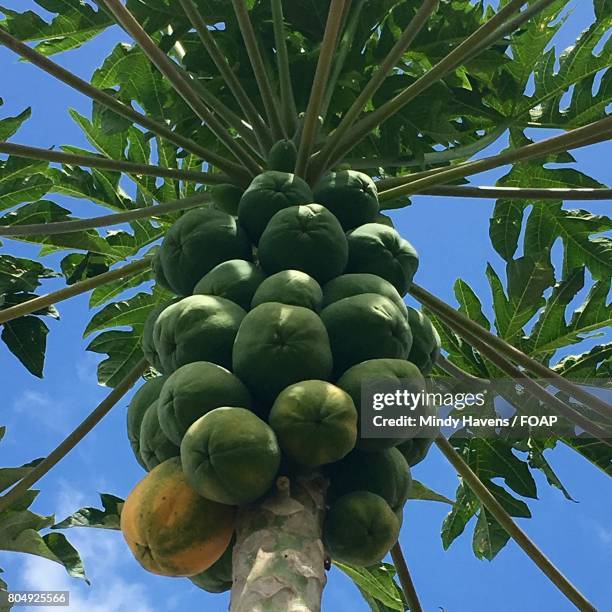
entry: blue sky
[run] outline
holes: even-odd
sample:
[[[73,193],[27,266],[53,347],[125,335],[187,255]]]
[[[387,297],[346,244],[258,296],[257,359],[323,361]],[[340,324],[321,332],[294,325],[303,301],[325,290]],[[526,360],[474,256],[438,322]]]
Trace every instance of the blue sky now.
[[[449,508],[440,503],[414,502],[407,505],[401,539],[425,610],[457,611],[561,611],[574,609],[514,543],[510,543],[492,563],[476,560],[471,551],[472,524],[447,552],[441,547],[440,525]],[[61,322],[51,321],[45,379],[41,381],[30,376],[4,347],[0,347],[0,376],[3,392],[2,424],[8,425],[8,434],[0,446],[0,465],[17,465],[48,453],[108,392],[96,384],[97,356],[86,352],[82,332],[88,320],[87,297],[60,304]],[[73,612],[154,611],[202,609],[213,612],[227,609],[227,596],[208,595],[182,579],[163,579],[146,573],[132,558],[118,532],[74,530],[68,534],[81,552],[93,586],[69,579],[61,568],[42,559],[3,554],[0,559],[7,580],[14,589],[70,589]],[[568,450],[561,448],[548,455],[551,463],[577,502],[568,502],[537,475],[540,499],[530,504],[535,518],[520,522],[531,537],[602,611],[612,610],[610,574],[612,567],[612,489],[610,479]],[[484,272],[487,260],[501,266],[488,241],[488,221],[494,202],[486,200],[415,198],[413,206],[394,215],[399,230],[413,243],[422,256],[418,282],[443,298],[452,302],[452,284],[461,275],[480,295],[488,296]],[[125,496],[144,474],[131,455],[125,432],[125,400],[50,474],[39,483],[41,493],[33,508],[42,514],[55,513],[59,519],[84,505],[98,505],[97,491]],[[67,114],[70,107],[88,116],[91,103],[0,48],[2,117],[33,105],[33,116],[13,141],[45,147],[66,144],[89,147]],[[62,64],[86,79],[118,40],[128,39],[114,29],[82,49],[58,57]],[[324,599],[324,610],[356,612],[369,609],[354,586],[337,571],[332,571]],[[414,472],[416,478],[452,498],[457,485],[456,474],[435,450]],[[583,169],[596,178],[610,182],[609,149],[600,145],[575,153]],[[559,45],[565,48],[590,21],[590,2],[572,2],[575,12],[559,39]],[[92,206],[58,196],[55,200],[80,214],[92,214]],[[8,241],[2,249],[25,256],[35,256],[37,249]],[[5,0],[6,7],[23,9],[33,4],[27,0]],[[586,203],[584,207],[601,214],[609,209],[609,203]],[[475,177],[476,184],[492,184],[499,172]]]

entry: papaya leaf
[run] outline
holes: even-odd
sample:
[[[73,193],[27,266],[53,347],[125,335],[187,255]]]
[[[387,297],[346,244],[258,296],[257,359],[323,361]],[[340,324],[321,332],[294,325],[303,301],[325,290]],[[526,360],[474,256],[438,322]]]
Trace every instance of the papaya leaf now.
[[[409,499],[414,500],[432,501],[445,503],[451,505],[455,503],[445,496],[434,491],[419,481],[413,479],[409,495]]]
[[[535,90],[532,96],[518,109],[518,113],[529,112],[531,122],[547,126],[563,126],[567,128],[582,125],[605,116],[606,107],[612,100],[612,91],[608,84],[610,80],[604,81],[604,87],[599,89],[599,95],[593,96],[592,90],[594,77],[599,71],[612,66],[612,40],[606,40],[601,50],[594,52],[600,43],[604,41],[612,25],[612,14],[600,18],[581,34],[577,41],[557,58],[556,49],[551,49],[540,56],[534,69],[535,81]],[[562,102],[562,98],[573,87],[569,106]],[[559,66],[555,72],[557,61]]]
[[[490,374],[488,365],[474,349],[454,332],[438,317],[430,311],[425,311],[440,335],[443,346],[448,353],[449,360],[468,373],[479,377],[488,378]]]
[[[504,479],[506,485],[520,495],[526,497],[536,499],[537,495],[536,483],[526,463],[514,454],[512,446],[507,442],[501,439],[474,438],[462,440],[462,446],[460,451],[464,459],[483,481],[490,481],[499,477]]]
[[[22,206],[15,210],[0,217],[0,224],[11,226],[18,226],[24,224],[39,224],[72,220],[74,219],[68,210],[49,200],[40,200]],[[95,252],[107,255],[113,255],[113,250],[106,240],[94,231],[80,231],[67,234],[40,236],[19,236],[14,239],[66,249],[74,249]]]
[[[111,263],[108,258],[98,253],[88,253],[83,254],[79,253],[72,253],[63,258],[60,264],[61,271],[66,280],[66,284],[70,285],[88,278],[92,278],[98,275],[108,271]]]
[[[63,565],[69,575],[87,581],[81,560],[77,552],[62,534],[53,533],[42,536],[38,531],[50,527],[54,522],[54,516],[40,516],[28,510],[8,510],[0,513],[0,550],[11,552],[26,553],[42,557]]]
[[[106,494],[102,493],[100,496],[102,504],[102,509],[87,507],[78,510],[70,516],[52,526],[51,529],[65,529],[75,527],[79,527],[98,528],[116,530],[120,529],[120,516],[124,500],[111,494]]]
[[[95,37],[112,24],[110,17],[103,11],[96,11],[89,5],[78,0],[36,0],[36,3],[46,10],[57,15],[48,23],[31,10],[21,13],[0,6],[0,12],[4,13],[5,17],[1,23],[9,32],[21,40],[38,42],[35,49],[46,56],[76,48]]]
[[[512,259],[518,248],[518,242],[521,231],[526,203],[514,200],[498,200],[495,205],[494,211],[490,221],[489,234],[492,245],[499,255],[507,262]]]
[[[41,285],[41,280],[56,277],[57,275],[54,271],[42,265],[41,263],[27,259],[14,257],[10,255],[0,254],[0,295],[11,293],[28,292],[33,292]]]
[[[151,293],[139,293],[138,294],[124,301],[109,304],[96,314],[89,323],[84,332],[84,338],[97,331],[113,327],[129,326],[138,331],[141,332],[149,312],[158,304]]]
[[[506,331],[509,327],[512,316],[512,308],[509,300],[507,296],[502,282],[499,276],[491,264],[487,264],[486,273],[490,286],[495,316],[495,326],[499,335],[504,337]]]
[[[482,311],[482,304],[480,300],[469,284],[461,279],[459,279],[455,282],[454,291],[456,298],[460,305],[459,311],[480,325],[487,329],[491,327],[490,323]]]
[[[563,439],[564,443],[575,450],[606,474],[612,477],[612,454],[608,445],[598,440],[590,438],[586,434],[582,434],[581,436]]]
[[[474,529],[472,545],[475,556],[480,559],[492,560],[505,546],[509,540],[510,536],[491,514],[486,508],[482,507],[478,515],[477,521]]]
[[[12,177],[6,180],[0,171],[0,210],[4,210],[25,202],[32,202],[39,199],[49,192],[53,185],[51,179],[43,174],[38,173],[18,178]]]
[[[395,570],[392,565],[383,563],[377,566],[365,567],[358,567],[336,561],[333,561],[335,565],[355,582],[364,597],[372,606],[372,599],[375,605],[379,605],[386,606],[386,609],[397,610],[403,612],[406,608],[401,592],[394,579],[395,574]],[[378,607],[376,608],[372,607],[373,610],[385,609]]]
[[[463,533],[470,520],[475,516],[477,517],[472,538],[473,551],[478,558],[493,559],[506,544],[509,539],[509,535],[479,501],[471,490],[461,483],[457,489],[456,500],[451,511],[445,518],[442,528],[442,542],[445,549],[449,548],[453,541]],[[532,516],[526,503],[514,497],[503,488],[486,479],[481,477],[486,486],[510,515],[526,518]]]
[[[514,82],[514,93],[522,94],[534,70],[534,58],[541,57],[544,51],[565,21],[566,17],[558,19],[562,10],[566,4],[565,0],[555,0],[552,4],[524,25],[511,38],[511,48],[513,61],[503,67],[503,72],[511,75]],[[524,105],[528,104],[519,97],[511,102],[514,106],[519,100]]]
[[[468,523],[478,510],[478,503],[470,489],[466,487],[461,483],[458,488],[456,494],[456,500],[451,510],[444,520],[442,525],[441,534],[443,547],[446,551],[454,540],[463,533]]]
[[[49,330],[45,323],[40,319],[34,316],[25,316],[5,323],[0,337],[12,353],[17,357],[30,373],[37,377],[42,378],[45,358],[46,344],[46,338]]]
[[[146,282],[152,280],[152,270],[146,270],[142,272],[96,288],[91,295],[89,305],[91,309],[102,306],[113,299],[118,297],[125,291],[137,287]]]
[[[143,357],[141,345],[141,334],[135,330],[125,331],[112,330],[103,332],[94,338],[86,350],[93,352],[108,355],[98,366],[98,380],[100,384],[112,388],[122,380],[130,370],[134,368]]]
[[[42,459],[38,459],[20,467],[10,468],[0,468],[0,493],[2,493],[26,476],[32,469],[42,461]]]
[[[567,356],[556,365],[553,369],[566,378],[569,378],[575,381],[586,381],[600,379],[606,383],[612,378],[611,374],[612,366],[612,343],[607,343],[593,347],[590,351],[577,355]]]
[[[83,563],[77,550],[70,543],[67,539],[64,534],[58,533],[47,533],[42,538],[45,545],[62,565],[66,568],[67,572],[70,576],[84,580],[88,585],[90,583],[85,573]]]
[[[610,326],[612,322],[612,304],[606,304],[610,288],[611,280],[601,281],[593,285],[583,304],[574,310],[570,321],[566,320],[566,302],[576,294],[581,282],[581,272],[576,272],[563,283],[559,285],[535,326],[528,341],[528,345],[532,354],[546,354],[579,342],[600,330]]]
[[[0,140],[4,141],[12,137],[26,120],[30,118],[31,114],[31,109],[29,106],[16,116],[0,119]],[[0,98],[0,105],[2,104],[2,100]]]
[[[531,320],[540,308],[546,304],[544,292],[553,285],[555,281],[553,269],[548,251],[544,251],[537,257],[527,255],[508,262],[506,271],[510,314],[507,324],[502,333],[503,337],[509,338],[521,331],[525,324]]]
[[[555,487],[561,491],[566,499],[570,501],[575,501],[561,481],[547,460],[544,453],[547,448],[553,448],[556,444],[555,438],[549,441],[538,439],[529,439],[528,459],[530,466],[541,471],[545,476],[548,482],[551,486]]]

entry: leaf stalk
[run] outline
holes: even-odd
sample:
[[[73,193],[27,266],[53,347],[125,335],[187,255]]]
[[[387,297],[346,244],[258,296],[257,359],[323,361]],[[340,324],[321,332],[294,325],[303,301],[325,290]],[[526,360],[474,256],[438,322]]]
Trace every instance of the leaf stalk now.
[[[578,609],[584,612],[596,612],[596,608],[561,572],[516,523],[476,474],[444,437],[438,437],[435,444],[480,501],[490,513],[541,570]]]
[[[81,281],[52,293],[35,298],[0,311],[0,324],[4,324],[10,321],[48,307],[75,296],[80,295],[105,284],[136,274],[151,267],[151,258],[145,258],[85,280]]]

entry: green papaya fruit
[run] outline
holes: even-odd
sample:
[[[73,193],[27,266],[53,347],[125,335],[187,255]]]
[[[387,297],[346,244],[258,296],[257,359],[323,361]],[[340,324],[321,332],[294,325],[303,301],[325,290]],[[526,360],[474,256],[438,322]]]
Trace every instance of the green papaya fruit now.
[[[323,297],[321,286],[311,277],[307,274],[298,270],[284,270],[266,278],[261,284],[256,291],[251,304],[252,309],[266,302],[278,302],[284,304],[304,307],[317,312],[321,309]]]
[[[165,381],[167,377],[161,376],[146,381],[135,393],[130,402],[127,412],[127,434],[131,447],[138,462],[143,468],[148,469],[141,456],[140,441],[140,434],[142,422],[147,411],[152,404],[158,399]]]
[[[412,438],[406,440],[398,445],[396,448],[403,455],[410,467],[414,467],[423,461],[427,455],[434,441],[434,438]]]
[[[345,372],[339,379],[336,384],[350,395],[358,409],[359,418],[361,417],[360,408],[362,404],[362,384],[368,380],[376,380],[381,381],[388,380],[392,383],[399,383],[399,381],[410,381],[409,390],[416,393],[426,390],[426,382],[419,370],[415,365],[403,359],[372,359],[355,365]],[[367,451],[377,451],[396,446],[415,431],[411,429],[403,435],[396,438],[366,438],[360,437],[357,442],[357,448]]]
[[[246,235],[238,225],[236,219],[226,213],[212,209],[196,209],[186,213],[169,229],[162,243],[159,253],[164,275],[175,294],[184,296],[191,294],[196,284],[205,274],[224,261],[235,259],[252,260],[252,248]]]
[[[371,177],[363,173],[350,170],[333,172],[324,177],[314,188],[313,193],[315,202],[323,205],[337,217],[345,231],[375,221],[379,208],[377,187]]]
[[[245,190],[233,184],[222,184],[220,185],[215,185],[210,191],[211,197],[213,204],[217,209],[233,216],[238,215],[238,208],[240,200]]]
[[[306,308],[271,302],[262,304],[250,311],[243,320],[235,340],[233,352],[233,371],[247,386],[254,395],[268,405],[268,410],[279,393],[288,386],[302,380],[313,379],[325,380],[330,377],[332,370],[332,358],[328,335],[321,319],[312,311]]]
[[[157,406],[159,400],[155,400],[146,411],[141,424],[139,441],[140,453],[141,459],[147,470],[151,470],[160,464],[167,460],[180,455],[180,451],[179,447],[170,441],[161,428],[159,423]]]
[[[270,426],[249,410],[236,407],[220,407],[206,414],[190,426],[181,443],[181,460],[186,480],[198,493],[207,499],[230,505],[239,505],[251,503],[266,493],[273,484],[279,468],[281,455],[276,437]]]
[[[402,509],[408,497],[412,483],[409,465],[401,452],[396,448],[390,448],[375,452],[365,452],[358,449],[354,450],[340,461],[328,466],[327,471],[331,481],[330,496],[338,497],[354,491],[363,490],[369,491],[383,497],[395,513]]]
[[[378,275],[390,282],[397,290],[400,295],[404,296],[407,292],[418,267],[419,261],[417,252],[411,244],[400,236],[398,232],[392,228],[378,223],[368,223],[357,228],[348,234],[349,258],[346,273],[366,273]]]
[[[316,204],[289,207],[280,211],[274,215],[262,235],[259,244],[258,256],[262,268],[269,274],[289,269],[300,270],[311,276],[321,284],[343,273],[348,259],[348,247],[346,238],[338,219],[324,207]]]
[[[440,354],[441,344],[441,340],[437,331],[428,316],[419,311],[411,307],[408,310],[408,321],[412,331],[413,337],[413,342],[408,359],[418,367],[424,375],[429,374],[433,369]]]
[[[169,306],[177,302],[180,298],[177,298],[158,305],[153,308],[149,313],[144,323],[141,344],[144,355],[150,365],[154,367],[158,372],[163,373],[163,367],[154,344],[153,335],[154,326],[160,314]]]
[[[371,293],[365,293],[344,298],[325,307],[321,312],[321,318],[327,330],[333,355],[335,376],[339,376],[354,365],[367,360],[387,358],[398,359],[406,359],[412,343],[412,335],[406,319],[394,303],[382,295]]]
[[[240,260],[230,260],[220,264],[207,273],[196,285],[193,294],[212,295],[230,300],[246,310],[250,309],[252,299],[257,289],[266,277],[260,268],[251,262]]]
[[[354,448],[357,436],[357,411],[351,397],[344,391],[328,382],[317,380],[306,380],[287,387],[277,397],[272,407],[268,420],[277,437],[282,450],[292,459],[302,465],[310,467],[316,467],[338,461]]]
[[[277,212],[286,208],[297,205],[312,203],[312,191],[304,180],[292,173],[269,171],[256,176],[241,198],[238,210],[238,221],[254,244],[258,244],[259,240],[270,220]]]
[[[403,300],[393,285],[379,276],[372,274],[343,274],[326,283],[323,289],[323,308],[346,297],[368,293],[372,293],[379,294],[391,300],[398,308],[404,316],[408,315],[407,307]]]
[[[229,368],[232,362],[232,347],[239,327],[246,313],[240,306],[226,299],[214,296],[194,295],[183,299],[165,309],[158,317],[153,330],[153,339],[164,373],[170,374],[183,365],[199,361],[208,361]]]
[[[250,394],[242,382],[228,370],[213,363],[200,361],[181,366],[169,376],[161,389],[158,401],[158,416],[160,425],[165,434],[174,444],[179,445],[189,426],[199,418],[213,409],[227,405],[239,407],[250,408],[251,404]]]
[[[341,562],[362,566],[369,566],[380,562],[398,540],[400,528],[400,521],[388,504],[383,498],[369,491],[356,491],[347,494],[332,502],[324,520],[324,542],[333,558]]]
[[[154,274],[155,282],[165,289],[174,293],[174,291],[170,285],[164,273],[163,266],[160,257],[160,248],[155,253],[152,258],[152,269]]]
[[[269,171],[277,171],[289,173],[293,173],[296,165],[298,152],[297,148],[293,140],[287,139],[282,139],[274,144],[270,150],[267,159],[267,167]]]

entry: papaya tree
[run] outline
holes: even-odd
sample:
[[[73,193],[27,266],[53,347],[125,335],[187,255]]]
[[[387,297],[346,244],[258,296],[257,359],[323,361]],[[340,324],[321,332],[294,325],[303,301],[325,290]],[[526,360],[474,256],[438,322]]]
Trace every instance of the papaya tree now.
[[[45,150],[14,140],[31,111],[0,119],[0,237],[0,322],[3,342],[33,375],[42,378],[48,328],[43,318],[58,316],[66,299],[90,293],[89,351],[105,356],[98,366],[98,383],[111,389],[106,398],[52,450],[36,449],[31,464],[0,470],[0,549],[40,555],[63,564],[72,576],[85,577],[79,555],[63,533],[71,526],[120,529],[139,564],[155,574],[186,577],[207,592],[231,591],[231,610],[319,610],[327,572],[332,562],[354,580],[373,610],[422,610],[398,537],[408,499],[445,500],[453,505],[441,531],[447,547],[475,516],[474,548],[478,557],[493,559],[511,537],[551,582],[580,610],[596,609],[514,521],[532,515],[524,498],[536,498],[535,472],[568,495],[545,454],[565,445],[611,476],[612,407],[592,386],[610,387],[612,344],[592,340],[611,324],[612,223],[609,217],[565,206],[568,201],[610,200],[612,190],[575,167],[571,152],[612,138],[610,71],[612,12],[611,0],[592,0],[593,22],[563,54],[552,44],[568,13],[568,0],[503,0],[498,3],[425,0],[97,0],[93,2],[36,0],[39,11],[1,8],[0,43],[17,56],[91,101],[90,116],[70,111],[92,150],[69,145]],[[568,429],[493,437],[426,435],[372,438],[363,434],[362,398],[367,380],[406,381],[416,393],[434,384],[489,385],[502,378],[515,382],[534,407],[560,415]],[[454,287],[456,304],[441,301],[418,275],[419,253],[395,228],[417,195],[449,201],[495,200],[488,236],[505,270],[486,267],[491,296],[479,295],[460,277]],[[33,513],[34,486],[138,386],[127,411],[127,432],[116,444],[129,444],[146,474],[126,500],[104,493],[102,509],[86,507],[61,522]],[[64,68],[55,56],[80,47],[117,25],[123,37],[87,80]],[[460,478],[454,502],[412,479],[410,469],[425,458],[435,446]],[[83,200],[107,214],[79,218],[52,200],[60,194]],[[16,240],[41,246],[33,260],[10,253]],[[495,185],[480,185],[478,174],[504,168]],[[67,286],[40,295],[39,287],[58,277]],[[58,270],[48,267],[46,256],[61,254]],[[495,397],[489,397],[485,414],[495,414]],[[512,405],[516,396],[495,391]]]

